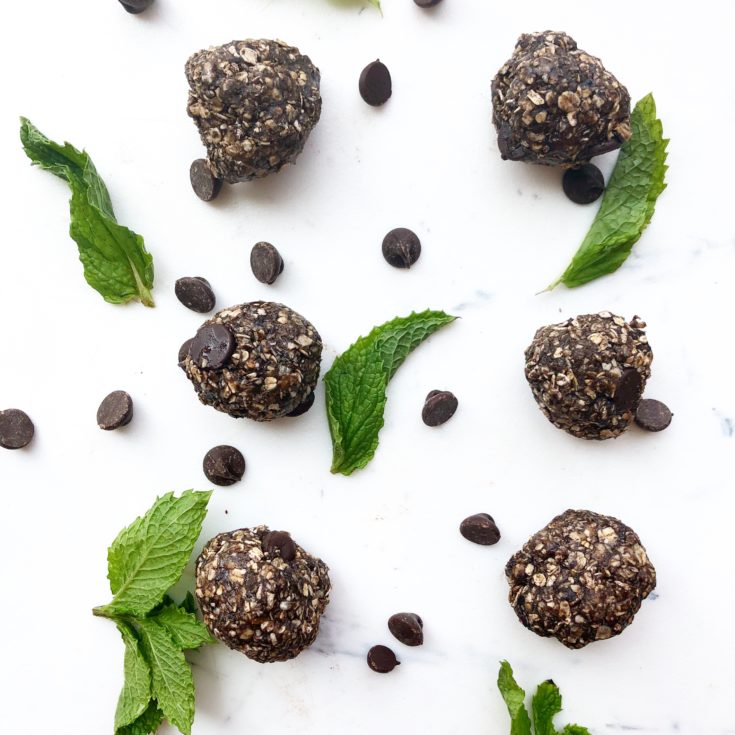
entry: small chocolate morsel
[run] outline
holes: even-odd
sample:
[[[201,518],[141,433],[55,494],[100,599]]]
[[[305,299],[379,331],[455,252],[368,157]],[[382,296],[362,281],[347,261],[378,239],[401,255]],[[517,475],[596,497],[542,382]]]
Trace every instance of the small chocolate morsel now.
[[[284,268],[284,262],[278,250],[271,244],[267,242],[258,242],[252,247],[250,258],[250,263],[252,271],[257,280],[261,282],[269,285],[274,283]]]
[[[98,409],[96,418],[99,428],[106,430],[114,430],[129,424],[133,416],[133,404],[132,399],[127,392],[121,390],[117,390],[112,392],[103,399]]]
[[[216,323],[203,326],[199,329],[190,346],[189,354],[193,362],[201,369],[218,369],[223,367],[231,356],[235,348],[235,340],[233,334],[228,328],[221,324]]]
[[[153,4],[153,0],[118,0],[128,13],[135,14],[141,13]]]
[[[468,517],[461,522],[459,531],[463,537],[472,542],[481,545],[495,545],[500,539],[501,535],[493,519],[489,514],[484,513],[480,513]]]
[[[644,399],[640,401],[635,417],[635,423],[640,427],[648,431],[655,432],[661,431],[665,429],[670,425],[673,415],[669,408],[663,403],[654,399]]]
[[[603,175],[599,168],[593,164],[589,163],[580,167],[565,170],[562,180],[562,185],[565,195],[573,202],[580,204],[588,204],[597,200],[604,192],[605,184]]]
[[[389,618],[388,625],[390,631],[394,637],[402,643],[408,646],[418,646],[423,644],[423,622],[421,618],[414,613],[396,613]]]
[[[203,461],[203,471],[209,481],[219,486],[229,486],[242,479],[245,471],[246,464],[243,454],[237,449],[229,445],[218,445],[209,450],[206,454]]]
[[[262,543],[262,547],[264,552],[273,556],[279,555],[284,561],[289,562],[296,558],[296,545],[289,533],[280,531],[271,531],[264,536]]]
[[[183,369],[185,368],[185,361],[189,354],[191,345],[193,341],[193,338],[189,338],[183,343],[179,349],[178,356],[178,362],[179,366]]]
[[[634,410],[640,399],[643,388],[644,382],[643,378],[635,368],[627,368],[623,370],[622,375],[618,383],[613,396],[613,401],[617,410],[623,412],[629,412]]]
[[[428,8],[433,7],[439,4],[442,0],[414,0],[416,5],[422,8]]]
[[[378,106],[382,105],[391,97],[392,91],[392,82],[390,73],[388,69],[379,59],[367,65],[363,70],[359,79],[359,92],[365,102],[372,106]]]
[[[456,411],[458,406],[458,400],[450,391],[431,391],[426,397],[424,406],[422,412],[422,420],[427,426],[434,427],[441,425],[450,419]]]
[[[202,277],[197,276],[195,277],[183,277],[177,280],[175,286],[175,294],[179,301],[189,309],[198,313],[206,313],[211,311],[215,305],[215,296],[211,287],[208,281]]]
[[[387,233],[383,240],[382,247],[382,252],[385,259],[392,266],[398,268],[409,268],[416,263],[420,256],[421,252],[421,244],[417,235],[412,231],[403,227],[394,229]]]
[[[389,673],[400,663],[391,649],[382,645],[376,645],[371,648],[367,655],[367,663],[372,670],[379,673]]]
[[[195,194],[203,201],[211,201],[215,199],[221,191],[223,180],[216,177],[213,173],[206,159],[197,159],[192,162],[190,169],[190,181]]]
[[[33,423],[26,413],[21,410],[12,408],[6,410],[0,411],[0,447],[8,449],[19,449],[28,445],[32,439],[35,431]]]
[[[289,417],[298,417],[304,414],[309,411],[314,404],[315,400],[315,395],[313,390],[302,403],[297,406],[294,410],[286,415]]]

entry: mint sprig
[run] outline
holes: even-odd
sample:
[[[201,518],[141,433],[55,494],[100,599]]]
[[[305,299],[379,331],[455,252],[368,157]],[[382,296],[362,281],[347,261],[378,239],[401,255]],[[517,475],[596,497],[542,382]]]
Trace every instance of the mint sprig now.
[[[384,424],[384,411],[387,400],[386,390],[388,383],[405,359],[423,340],[456,318],[441,311],[426,310],[420,313],[413,313],[407,317],[400,317],[375,328],[365,337],[361,337],[346,351],[337,358],[325,377],[327,413],[333,447],[332,472],[347,475],[365,467],[374,455],[379,443],[378,435]]]
[[[120,532],[108,551],[108,573],[113,599],[109,604],[93,609],[94,614],[114,620],[125,644],[124,684],[118,700],[114,723],[116,735],[149,735],[157,730],[164,718],[186,735],[190,735],[194,714],[194,680],[183,652],[214,641],[206,627],[196,616],[193,596],[189,593],[179,606],[165,592],[180,579],[201,530],[211,492],[197,492],[189,490],[176,499],[172,492],[158,498],[148,512]]]
[[[21,118],[20,137],[24,150],[33,163],[67,181],[71,189],[70,212],[71,217],[70,234],[77,244],[86,281],[110,303],[124,303],[137,298],[146,306],[154,306],[151,290],[153,286],[154,271],[152,256],[147,252],[142,236],[117,223],[108,191],[88,154],[66,143],[62,146],[48,139],[27,118]]]
[[[627,258],[652,218],[657,198],[666,187],[665,178],[668,139],[664,139],[662,124],[656,116],[656,105],[651,93],[637,103],[631,115],[631,138],[623,144],[596,217],[582,243],[562,276],[545,290],[551,290],[560,283],[570,287],[576,287],[617,270]]]
[[[587,728],[575,724],[566,725],[563,730],[557,731],[553,724],[553,719],[562,709],[562,698],[559,690],[552,680],[547,680],[539,685],[532,699],[531,708],[533,719],[533,734],[538,735],[592,735]],[[499,670],[497,685],[508,709],[511,719],[511,726],[510,735],[532,735],[532,722],[525,705],[526,692],[517,684],[514,678],[511,666],[507,661],[503,661]]]

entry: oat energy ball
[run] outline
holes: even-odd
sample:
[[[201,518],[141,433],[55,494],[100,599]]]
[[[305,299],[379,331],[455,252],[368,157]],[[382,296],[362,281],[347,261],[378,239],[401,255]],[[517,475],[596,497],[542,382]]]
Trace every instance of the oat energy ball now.
[[[599,440],[618,437],[633,421],[646,381],[650,377],[653,355],[644,331],[645,323],[636,316],[629,323],[622,317],[604,311],[597,314],[582,315],[562,323],[539,328],[525,354],[525,374],[537,403],[548,419],[556,426],[577,437]]]
[[[625,87],[605,69],[599,59],[578,48],[576,42],[564,32],[545,31],[541,33],[523,34],[519,39],[512,56],[498,72],[492,83],[493,122],[498,134],[498,145],[503,159],[555,166],[573,167],[586,163],[593,157],[616,149],[630,137],[630,97]]]
[[[245,417],[258,421],[269,421],[289,414],[310,398],[319,377],[322,343],[319,334],[310,322],[286,306],[272,302],[256,301],[224,309],[203,323],[191,341],[181,347],[185,354],[179,364],[193,384],[201,402],[236,418]]]
[[[284,532],[271,532],[265,525],[250,529],[242,529],[218,535],[207,543],[196,562],[196,594],[205,623],[212,634],[232,649],[240,651],[253,660],[263,663],[292,659],[313,643],[318,634],[320,619],[329,601],[330,583],[327,566],[319,559],[310,555]]]
[[[319,120],[321,110],[320,73],[307,56],[281,41],[248,39],[229,43],[196,53],[186,62],[186,74],[189,84],[188,114],[196,122],[203,144],[207,147],[209,165],[215,177],[231,183],[263,177],[294,161],[301,152],[312,129]]]
[[[656,586],[656,573],[638,536],[633,530],[615,518],[584,510],[567,510],[534,535],[507,563],[505,573],[510,586],[509,600],[522,624],[542,637],[554,637],[569,648],[581,648],[589,643],[619,635],[633,620],[643,601]]]

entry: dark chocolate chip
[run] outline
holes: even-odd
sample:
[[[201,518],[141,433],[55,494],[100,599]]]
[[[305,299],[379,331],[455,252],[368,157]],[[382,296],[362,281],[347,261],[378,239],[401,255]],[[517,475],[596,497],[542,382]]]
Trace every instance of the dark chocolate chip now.
[[[580,204],[588,204],[597,200],[604,193],[605,184],[603,175],[598,167],[589,163],[577,168],[567,169],[563,175],[562,184],[564,192],[571,201]]]
[[[219,369],[225,365],[235,350],[235,338],[231,331],[224,325],[215,323],[201,327],[193,339],[189,349],[189,354],[194,363],[201,369]]]
[[[638,371],[634,368],[625,368],[622,373],[615,390],[613,401],[617,410],[621,412],[632,411],[636,407],[642,393],[643,381],[642,377]]]
[[[207,159],[197,159],[191,164],[190,171],[190,181],[195,194],[204,201],[211,201],[217,197],[221,190],[223,181],[213,175]]]
[[[389,264],[397,268],[410,268],[419,259],[421,252],[421,244],[417,235],[412,231],[406,228],[396,228],[387,233],[382,242],[382,252],[385,259]]]
[[[439,4],[442,0],[414,0],[416,5],[422,8],[428,8],[433,7]]]
[[[184,367],[185,360],[189,355],[190,347],[193,341],[193,338],[189,338],[183,343],[179,349],[178,356],[178,361],[179,367]]]
[[[493,519],[489,514],[483,513],[479,513],[464,519],[460,525],[460,532],[463,537],[474,543],[482,545],[495,545],[500,539],[501,535]]]
[[[215,305],[215,296],[211,287],[208,281],[202,277],[197,276],[195,277],[183,277],[177,280],[175,286],[175,292],[176,296],[181,303],[189,309],[198,313],[206,313],[211,311]]]
[[[450,419],[456,411],[458,406],[458,400],[450,391],[432,391],[427,395],[422,412],[422,420],[427,426],[434,427],[441,425]]]
[[[369,650],[367,656],[367,663],[372,670],[381,673],[389,673],[400,663],[391,649],[382,645],[376,645]]]
[[[418,646],[423,644],[423,622],[421,618],[414,613],[396,613],[389,618],[388,625],[390,631],[394,637],[407,646]]]
[[[257,280],[266,284],[273,284],[284,268],[284,262],[278,250],[271,244],[267,242],[258,242],[252,247],[250,258],[250,263],[252,271]]]
[[[0,411],[0,447],[8,449],[19,449],[28,445],[34,436],[34,427],[33,423],[26,413],[21,410],[12,408],[6,410]]]
[[[379,106],[383,104],[391,97],[392,91],[392,84],[390,72],[386,66],[378,60],[367,65],[363,70],[359,79],[359,92],[365,102],[372,106]]]
[[[119,0],[127,12],[134,14],[138,14],[142,12],[152,5],[153,0]]]
[[[512,128],[506,123],[502,123],[499,128],[497,141],[502,160],[522,160],[526,155],[523,146],[519,145],[514,145],[514,140]]]
[[[313,405],[315,401],[315,395],[313,390],[302,403],[297,406],[294,410],[287,414],[288,417],[297,417],[302,415],[306,413]]]
[[[292,561],[296,556],[296,545],[289,533],[280,531],[271,531],[264,536],[262,543],[263,551],[273,556],[278,555],[286,562]]]
[[[98,409],[96,418],[98,426],[104,430],[114,430],[129,424],[133,416],[133,403],[130,396],[127,392],[120,390],[112,392],[103,399]]]
[[[242,479],[245,471],[246,463],[242,454],[237,448],[227,445],[218,445],[209,450],[206,454],[203,461],[203,471],[209,481],[219,486],[229,486]]]
[[[657,432],[665,429],[670,425],[673,415],[669,408],[663,403],[654,399],[642,399],[639,404],[636,412],[635,419],[636,424],[647,431]]]

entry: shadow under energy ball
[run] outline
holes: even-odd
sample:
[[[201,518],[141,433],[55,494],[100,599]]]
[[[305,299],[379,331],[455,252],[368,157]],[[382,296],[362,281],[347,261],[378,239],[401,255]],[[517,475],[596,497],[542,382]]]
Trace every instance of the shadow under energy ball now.
[[[232,183],[261,178],[278,171],[286,164],[293,163],[302,150],[311,131],[318,121],[321,113],[320,72],[299,50],[280,41],[264,39],[250,39],[232,42],[195,53],[186,63],[186,75],[190,87],[187,111],[197,126],[202,142],[207,148],[209,169],[216,179]]]

